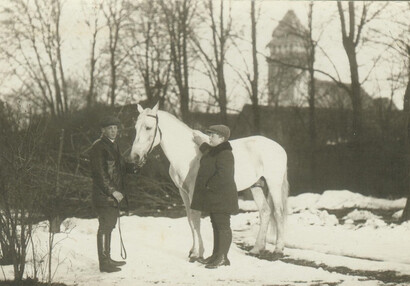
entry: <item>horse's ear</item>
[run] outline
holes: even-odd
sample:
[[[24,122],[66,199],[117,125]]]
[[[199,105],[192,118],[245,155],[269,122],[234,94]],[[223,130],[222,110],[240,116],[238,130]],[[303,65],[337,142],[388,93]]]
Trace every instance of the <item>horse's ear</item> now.
[[[137,104],[138,111],[140,114],[144,111],[143,107],[139,104]]]
[[[156,114],[158,111],[159,107],[159,103],[158,101],[154,107],[153,106],[152,112],[153,110]]]

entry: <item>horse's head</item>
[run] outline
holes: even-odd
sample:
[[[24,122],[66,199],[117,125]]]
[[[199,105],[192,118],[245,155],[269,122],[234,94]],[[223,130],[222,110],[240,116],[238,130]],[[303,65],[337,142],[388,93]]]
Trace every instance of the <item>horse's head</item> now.
[[[161,136],[160,131],[158,124],[158,118],[157,114],[158,110],[158,102],[152,109],[148,108],[144,109],[138,104],[139,115],[135,124],[136,134],[131,151],[131,160],[141,166],[145,163],[147,155],[151,152],[153,148],[159,144],[161,140]]]

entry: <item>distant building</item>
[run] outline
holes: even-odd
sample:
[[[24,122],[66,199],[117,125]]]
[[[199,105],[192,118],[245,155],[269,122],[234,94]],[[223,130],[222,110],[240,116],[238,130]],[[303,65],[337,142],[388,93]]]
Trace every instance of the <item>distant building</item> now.
[[[281,106],[304,107],[308,107],[308,72],[295,67],[300,66],[307,67],[307,59],[308,59],[306,42],[308,30],[303,26],[293,10],[289,10],[272,33],[272,37],[267,46],[270,51],[270,57],[268,60],[268,106]],[[318,108],[333,108],[352,109],[350,96],[347,91],[332,81],[315,79],[315,103]],[[392,104],[392,110],[398,108],[386,98],[380,99],[373,99],[363,88],[361,91],[363,109],[374,108],[385,108]],[[345,85],[349,87],[350,83]]]
[[[272,33],[272,38],[267,46],[270,51],[270,58],[277,61],[268,61],[268,88],[269,94],[268,101],[268,105],[281,106],[300,106],[304,100],[304,95],[307,88],[307,74],[300,69],[287,66],[282,63],[298,66],[306,66],[306,53],[305,42],[307,30],[300,22],[293,10],[289,10]]]

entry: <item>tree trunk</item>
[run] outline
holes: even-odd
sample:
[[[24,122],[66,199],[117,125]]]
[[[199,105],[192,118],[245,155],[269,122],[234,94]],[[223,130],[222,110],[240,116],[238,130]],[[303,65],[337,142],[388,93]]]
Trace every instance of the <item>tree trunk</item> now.
[[[256,42],[257,35],[256,34],[256,26],[255,5],[255,1],[253,0],[251,2],[251,27],[252,47],[253,69],[253,80],[251,80],[251,98],[253,110],[254,128],[254,133],[259,135],[261,130],[260,125],[260,112],[259,108],[258,87],[258,82],[259,78],[258,65],[257,55]]]
[[[316,144],[317,136],[315,112],[315,80],[314,76],[315,50],[315,44],[312,38],[313,28],[312,26],[313,22],[313,0],[310,4],[308,16],[309,33],[307,41],[308,62],[309,82],[308,91],[309,99],[308,97],[309,111],[309,127],[310,149],[310,170],[311,188],[315,190],[317,177],[316,176]]]
[[[349,24],[349,32],[347,32],[346,22],[342,8],[342,4],[338,0],[337,5],[340,19],[341,23],[342,35],[343,46],[347,55],[349,63],[350,72],[351,80],[350,95],[352,104],[353,113],[352,124],[352,135],[353,139],[356,143],[360,142],[362,135],[362,111],[361,88],[358,69],[356,47],[360,39],[360,30],[363,24],[358,29],[358,34],[355,40],[355,9],[354,4],[351,0],[348,4]]]
[[[354,141],[359,141],[362,135],[362,106],[361,91],[361,87],[359,79],[358,67],[355,46],[354,48],[354,44],[347,41],[343,41],[345,49],[349,62],[350,71],[351,75],[351,95],[350,93],[352,104],[353,113],[352,124],[352,133]]]
[[[110,106],[113,107],[114,107],[115,103],[116,93],[116,75],[115,56],[115,51],[112,51],[111,54],[111,58],[110,62],[111,66],[111,74],[110,93]]]
[[[182,30],[182,50],[183,72],[183,94],[181,94],[181,110],[186,121],[186,122],[190,123],[189,104],[189,71],[188,62],[189,62],[187,50],[188,30],[187,23],[188,25],[188,13],[189,9],[187,1],[183,1],[182,20],[182,24],[181,22]]]
[[[182,7],[179,1],[168,3],[172,6],[167,7],[164,2],[160,2],[166,18],[166,24],[168,32],[170,44],[171,61],[173,68],[173,75],[178,89],[180,101],[180,109],[182,120],[186,123],[190,123],[189,103],[190,99],[189,88],[189,68],[188,45],[188,34],[191,33],[188,20],[192,15],[190,14],[191,4],[187,0],[183,0]]]
[[[220,115],[221,121],[223,124],[227,124],[227,102],[226,89],[226,85],[224,75],[224,70],[223,63],[221,63],[219,74],[218,87],[219,95]],[[221,60],[224,61],[223,57]]]
[[[407,167],[407,173],[409,173],[410,171],[410,80],[409,78],[404,97],[404,106],[403,111],[405,114],[406,126],[404,137],[405,153],[407,164],[406,169]],[[408,188],[408,193],[407,200],[401,219],[402,222],[409,220],[410,220],[410,182],[407,182]]]
[[[94,103],[95,102],[94,89],[95,75],[94,77],[96,62],[95,56],[96,40],[98,30],[96,26],[93,34],[93,38],[91,48],[90,67],[90,79],[89,88],[87,96],[87,107],[90,108]]]
[[[211,0],[210,3],[210,11],[212,19],[212,23],[214,46],[214,52],[215,56],[217,77],[218,97],[218,101],[220,109],[220,119],[223,124],[227,124],[227,96],[225,76],[224,74],[225,54],[226,32],[224,25],[224,15],[223,17],[224,9],[224,1],[220,0],[219,33],[219,40],[217,29],[213,20],[213,8]],[[217,50],[219,45],[219,51]]]

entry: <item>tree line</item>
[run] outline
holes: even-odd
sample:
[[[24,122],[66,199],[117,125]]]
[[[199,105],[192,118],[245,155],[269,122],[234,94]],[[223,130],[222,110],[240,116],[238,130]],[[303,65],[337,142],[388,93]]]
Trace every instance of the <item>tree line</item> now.
[[[91,107],[97,102],[106,102],[112,106],[129,101],[137,101],[143,98],[169,106],[185,121],[189,121],[189,112],[200,103],[204,106],[209,105],[220,114],[221,121],[226,123],[230,102],[235,101],[235,96],[230,94],[233,82],[240,85],[254,107],[256,133],[259,127],[257,107],[266,94],[265,79],[259,79],[261,60],[276,61],[285,66],[293,65],[270,57],[257,45],[258,37],[268,38],[270,32],[257,25],[262,13],[263,1],[250,1],[241,3],[243,9],[247,11],[247,17],[239,22],[233,15],[233,5],[232,1],[164,0],[135,2],[127,0],[84,1],[76,8],[79,24],[72,23],[73,27],[86,36],[81,36],[87,43],[82,54],[88,54],[86,64],[72,72],[68,58],[70,44],[67,40],[67,20],[70,3],[59,0],[17,0],[4,5],[1,12],[3,31],[1,49],[3,62],[9,64],[4,75],[15,83],[8,94],[30,103],[31,109],[59,117],[81,107]],[[359,50],[367,46],[385,46],[383,53],[374,55],[374,66],[379,65],[382,58],[392,57],[407,64],[400,69],[396,68],[389,79],[403,86],[406,76],[403,70],[408,64],[405,36],[408,31],[408,23],[389,19],[395,13],[405,13],[402,9],[408,7],[384,3],[334,3],[337,13],[332,21],[339,21],[340,38],[347,57],[350,74],[350,82],[346,83],[341,80],[339,68],[329,59],[329,70],[319,69],[314,65],[318,57],[328,55],[321,44],[326,27],[313,25],[320,22],[316,17],[315,5],[312,1],[306,8],[307,29],[293,31],[305,41],[306,59],[303,65],[293,67],[309,73],[309,85],[308,94],[311,111],[311,134],[314,141],[315,76],[321,74],[334,81],[349,93],[353,109],[353,138],[361,135],[361,87],[368,79],[372,70],[365,74],[360,68]],[[393,35],[390,30],[376,25],[378,20],[394,22],[396,30]],[[207,82],[206,88],[194,83],[199,78]],[[233,61],[228,53],[238,55]],[[237,64],[240,60],[244,67]]]
[[[74,10],[82,15],[77,19],[82,23],[71,23],[79,32],[87,34],[87,49],[81,54],[87,54],[86,63],[73,72],[68,61],[71,43],[67,39],[67,20],[70,16],[70,3],[62,0],[16,0],[2,5],[1,61],[7,65],[3,72],[5,78],[12,83],[12,87],[3,97],[9,102],[21,103],[32,113],[48,114],[52,117],[60,119],[81,108],[90,108],[103,101],[113,107],[118,104],[146,99],[149,103],[160,102],[160,106],[178,115],[185,122],[190,123],[191,112],[200,106],[219,112],[221,123],[227,123],[227,115],[236,96],[232,93],[233,85],[241,86],[253,108],[254,133],[259,133],[261,121],[259,107],[267,96],[265,79],[260,77],[261,60],[275,62],[287,68],[293,68],[308,74],[308,88],[306,95],[309,111],[308,130],[311,148],[311,171],[315,170],[315,151],[317,143],[316,112],[316,76],[320,75],[329,79],[348,93],[352,108],[351,140],[360,143],[363,135],[362,86],[371,78],[389,83],[390,91],[390,102],[392,106],[394,96],[404,97],[404,113],[409,114],[410,51],[408,38],[409,26],[404,16],[409,9],[408,3],[368,2],[335,2],[333,20],[337,22],[340,41],[349,71],[349,82],[343,80],[341,68],[335,63],[322,43],[329,23],[317,18],[318,6],[312,0],[306,7],[307,28],[303,30],[296,29],[292,32],[304,41],[305,61],[297,65],[271,57],[259,48],[257,40],[267,32],[258,24],[263,12],[264,1],[241,2],[247,16],[239,21],[235,18],[232,1],[164,0],[135,2],[128,0],[84,1]],[[361,67],[364,57],[361,51],[369,46],[379,50],[371,59],[370,69],[365,70]],[[378,75],[374,69],[389,59],[388,77]],[[403,134],[406,147],[410,145],[410,122],[408,114]],[[316,61],[320,57],[328,58],[328,68],[319,68]],[[206,88],[194,82],[199,78],[206,80]],[[363,147],[357,143],[357,153],[359,158]],[[405,94],[396,94],[405,89]],[[388,27],[394,25],[394,30]]]

